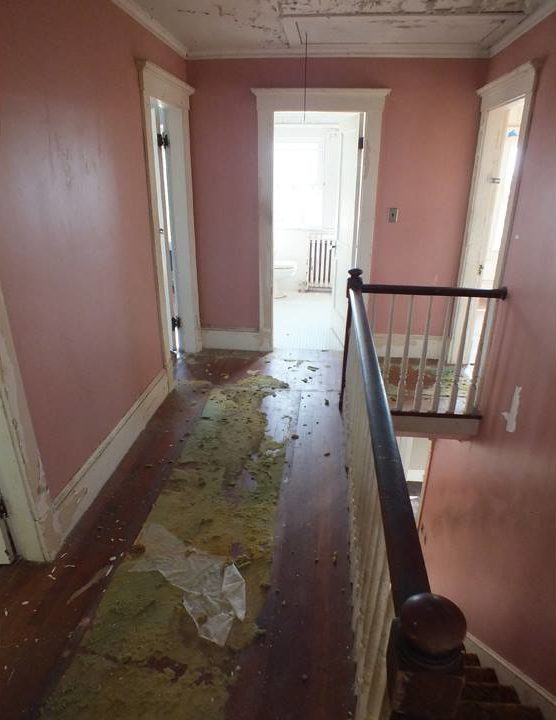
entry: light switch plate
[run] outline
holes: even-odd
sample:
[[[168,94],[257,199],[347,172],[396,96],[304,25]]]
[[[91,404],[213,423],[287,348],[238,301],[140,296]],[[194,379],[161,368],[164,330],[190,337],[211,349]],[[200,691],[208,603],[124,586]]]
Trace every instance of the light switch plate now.
[[[391,223],[396,223],[398,219],[398,208],[394,207],[390,207],[388,211],[388,222]]]

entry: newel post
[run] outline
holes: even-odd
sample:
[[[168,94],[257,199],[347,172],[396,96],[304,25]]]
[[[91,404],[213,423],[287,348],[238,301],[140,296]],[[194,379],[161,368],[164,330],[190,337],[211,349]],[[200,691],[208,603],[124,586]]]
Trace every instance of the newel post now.
[[[398,617],[392,623],[387,655],[388,681],[388,691],[392,713],[417,718],[450,718],[456,714],[464,682],[463,667],[464,641],[466,633],[466,620],[459,607],[445,597],[429,593],[421,593],[408,598],[403,605]]]
[[[361,289],[363,282],[361,278],[363,272],[360,268],[349,269],[349,276],[347,281],[346,294],[348,303],[347,308],[346,324],[343,353],[342,374],[339,407],[341,413],[342,412],[347,369],[347,365],[352,315],[349,294],[349,289]]]

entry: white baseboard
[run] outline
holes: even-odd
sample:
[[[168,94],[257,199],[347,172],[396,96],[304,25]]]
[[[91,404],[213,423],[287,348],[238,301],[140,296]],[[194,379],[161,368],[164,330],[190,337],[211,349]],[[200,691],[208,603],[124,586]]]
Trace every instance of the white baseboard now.
[[[146,425],[169,393],[169,385],[166,370],[162,370],[154,379],[129,410],[73,477],[65,488],[53,501],[53,509],[61,543],[90,506]]]
[[[257,331],[237,329],[208,329],[202,329],[202,346],[206,349],[236,350],[253,351],[266,351],[272,349],[268,342],[267,333]]]
[[[442,336],[429,336],[427,351],[427,359],[439,359],[441,351],[442,341]],[[411,336],[409,346],[409,357],[415,359],[420,359],[422,351],[424,336],[415,334]],[[394,333],[392,337],[391,351],[390,356],[396,358],[402,357],[405,343],[405,334]],[[386,346],[387,338],[387,333],[375,333],[373,336],[378,355],[383,357]]]
[[[467,651],[476,654],[484,667],[490,667],[495,670],[501,683],[513,686],[517,692],[522,704],[539,707],[546,720],[556,720],[556,697],[543,688],[537,683],[481,641],[468,633],[465,643]]]

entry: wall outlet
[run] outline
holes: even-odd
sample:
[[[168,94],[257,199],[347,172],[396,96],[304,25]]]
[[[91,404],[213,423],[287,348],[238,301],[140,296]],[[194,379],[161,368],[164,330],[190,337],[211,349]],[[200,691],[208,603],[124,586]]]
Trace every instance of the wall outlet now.
[[[398,208],[392,207],[388,209],[388,222],[391,223],[396,223],[398,219]]]

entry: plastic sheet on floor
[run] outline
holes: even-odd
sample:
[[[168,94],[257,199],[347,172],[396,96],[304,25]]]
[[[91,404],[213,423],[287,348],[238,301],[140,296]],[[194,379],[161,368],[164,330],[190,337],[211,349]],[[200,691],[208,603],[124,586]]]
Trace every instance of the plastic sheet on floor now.
[[[224,646],[231,630],[234,619],[244,620],[246,609],[246,597],[245,582],[235,565],[228,562],[225,558],[204,553],[187,546],[180,540],[161,525],[153,523],[145,526],[136,543],[145,546],[145,554],[133,565],[132,572],[143,572],[158,571],[173,585],[183,590],[183,603],[186,610],[194,621],[200,636],[220,646]]]

